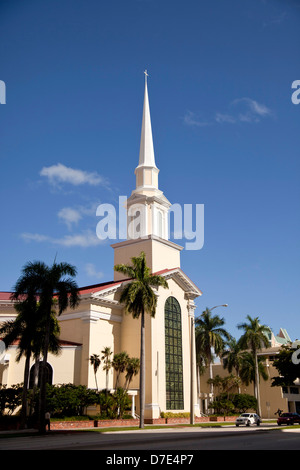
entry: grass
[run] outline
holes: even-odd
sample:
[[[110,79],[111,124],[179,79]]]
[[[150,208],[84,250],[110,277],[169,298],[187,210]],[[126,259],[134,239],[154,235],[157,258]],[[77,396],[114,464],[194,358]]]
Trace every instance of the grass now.
[[[163,425],[147,425],[142,429],[139,428],[139,426],[129,426],[111,427],[80,429],[70,429],[55,431],[57,430],[50,431],[51,434],[55,433],[72,432],[94,432],[103,433],[107,432],[130,431],[135,431],[139,430],[141,431],[149,429],[165,429],[184,428],[188,427],[197,428],[197,427],[204,428],[220,428],[225,426],[229,426],[235,424],[232,422],[211,422],[207,423],[185,424]],[[7,438],[35,436],[39,435],[37,431],[33,431],[11,431],[6,433],[4,432],[0,433],[0,438]],[[275,428],[269,429],[269,431],[291,429],[300,429],[300,425],[293,425],[289,426],[283,425],[285,426],[278,426]],[[265,423],[272,423],[276,424],[276,420],[266,420]]]

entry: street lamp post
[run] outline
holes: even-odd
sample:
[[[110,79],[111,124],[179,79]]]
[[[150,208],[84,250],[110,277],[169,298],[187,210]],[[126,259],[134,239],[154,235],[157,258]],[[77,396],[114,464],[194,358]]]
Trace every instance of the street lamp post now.
[[[228,304],[221,304],[223,305],[219,305],[212,307],[210,310],[209,308],[210,311],[218,307],[228,307]]]

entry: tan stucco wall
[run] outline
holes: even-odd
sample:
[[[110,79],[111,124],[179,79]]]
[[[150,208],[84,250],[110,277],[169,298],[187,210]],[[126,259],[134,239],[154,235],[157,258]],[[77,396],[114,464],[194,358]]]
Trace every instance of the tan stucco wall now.
[[[53,369],[53,383],[67,383],[84,384],[91,388],[96,388],[94,372],[89,360],[92,353],[101,356],[101,351],[106,347],[110,347],[113,353],[125,351],[132,357],[140,357],[140,320],[133,319],[131,315],[125,314],[122,309],[101,305],[100,295],[99,302],[84,299],[75,310],[69,309],[59,317],[61,330],[60,339],[76,343],[73,348],[64,348],[61,355],[57,357],[50,355],[48,361]],[[175,280],[168,279],[169,289],[159,288],[157,310],[155,319],[146,314],[146,404],[145,417],[158,418],[161,411],[166,411],[165,354],[165,334],[164,311],[166,299],[170,296],[174,296],[178,301],[181,307],[182,325],[183,374],[184,388],[184,410],[179,411],[190,412],[190,323],[184,289]],[[24,360],[19,364],[15,364],[12,357],[6,374],[8,378],[7,384],[19,383],[23,381]],[[106,376],[101,364],[97,373],[97,379],[99,390],[106,387]],[[113,301],[119,300],[120,292],[110,292],[104,300]],[[132,381],[130,389],[139,390],[139,374]],[[109,374],[109,388],[114,388],[115,378],[112,369]],[[139,401],[136,397],[137,412]],[[120,383],[124,385],[124,375]]]
[[[80,371],[81,351],[81,347],[72,346],[62,347],[61,353],[57,356],[50,353],[48,355],[48,362],[52,368],[53,374],[53,384],[69,383],[80,384],[80,378],[78,372]],[[23,383],[24,379],[24,373],[25,359],[23,356],[20,361],[16,363],[17,348],[16,346],[12,346],[7,349],[7,352],[10,356],[9,365],[0,365],[0,383],[9,387],[13,385]],[[31,361],[30,368],[35,364]]]
[[[137,241],[123,242],[112,246],[114,247],[114,265],[121,264],[131,264],[131,257],[138,256],[143,250],[146,255],[147,264],[153,273],[158,272],[164,269],[180,268],[180,254],[181,248],[174,244],[162,240],[152,239],[141,239]],[[115,271],[114,274],[114,280],[119,280],[124,279],[124,275]]]
[[[262,418],[267,418],[274,419],[278,416],[274,414],[279,408],[286,412],[288,411],[288,402],[286,398],[283,398],[281,387],[271,387],[271,378],[278,375],[278,371],[269,363],[268,369],[269,373],[269,379],[266,381],[260,379],[260,397]],[[207,381],[209,378],[209,370],[207,369],[204,375],[200,376],[200,389],[203,399],[203,394],[209,394],[210,390]],[[228,370],[224,369],[221,364],[213,364],[213,377],[219,376],[224,377],[229,375]],[[248,386],[241,384],[240,391],[243,393],[249,394],[254,396],[254,388],[253,383]]]

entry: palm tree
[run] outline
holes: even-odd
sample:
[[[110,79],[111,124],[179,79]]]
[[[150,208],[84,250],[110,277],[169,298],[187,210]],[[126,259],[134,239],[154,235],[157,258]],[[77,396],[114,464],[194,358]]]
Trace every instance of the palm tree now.
[[[57,303],[56,307],[59,315],[69,306],[74,309],[79,303],[79,296],[77,284],[72,278],[76,275],[76,268],[67,263],[58,263],[54,262],[52,266],[48,266],[42,262],[37,261],[27,263],[23,268],[22,273],[15,286],[12,298],[16,300],[23,300],[30,297],[35,296],[36,301],[39,301],[39,312],[42,316],[44,324],[45,332],[43,348],[43,359],[41,371],[40,403],[39,418],[39,429],[40,433],[45,433],[46,391],[46,369],[50,338],[51,318],[51,314],[53,306],[53,299],[55,298]]]
[[[30,364],[30,359],[32,354],[34,338],[36,337],[37,314],[36,313],[37,308],[35,299],[29,296],[26,300],[15,305],[15,309],[18,313],[15,320],[7,321],[1,326],[0,333],[2,335],[2,339],[7,347],[17,340],[18,340],[18,353],[16,357],[16,361],[19,362],[22,356],[25,355],[24,380],[22,396],[21,421],[21,427],[22,429],[25,425],[27,414],[27,398]]]
[[[240,371],[242,363],[243,357],[243,352],[239,343],[235,338],[231,338],[227,343],[228,349],[225,349],[221,357],[222,357],[223,365],[224,369],[226,369],[231,373],[233,369],[235,370],[238,377],[240,376]],[[240,386],[239,389],[238,393],[240,393]]]
[[[96,387],[98,391],[97,377],[96,375],[99,367],[101,363],[101,361],[99,355],[95,354],[94,354],[90,356],[90,363],[93,367],[95,377]]]
[[[128,391],[129,386],[134,376],[135,376],[138,374],[140,367],[140,360],[137,358],[130,358],[127,364],[126,368],[126,372],[127,372],[125,377],[126,381],[125,386],[126,391]]]
[[[212,316],[210,309],[206,308],[201,315],[201,316],[195,319],[196,349],[197,351],[201,351],[209,365],[210,375],[210,390],[212,401],[213,399],[213,381],[212,383],[213,375],[212,369],[213,357],[212,348],[216,355],[220,355],[224,349],[225,341],[231,339],[231,335],[222,327],[225,323],[224,319],[219,317],[218,315]]]
[[[232,390],[237,388],[240,389],[241,380],[240,377],[235,375],[231,373],[230,375],[223,378],[223,382],[222,386],[223,388],[223,392],[226,392],[227,394],[227,399],[229,399],[229,394]]]
[[[105,371],[106,375],[106,394],[108,391],[108,383],[109,377],[108,375],[110,370],[112,366],[112,362],[110,358],[112,354],[111,348],[110,347],[106,347],[101,351],[102,355],[101,359],[104,363],[103,370]]]
[[[32,408],[34,404],[35,398],[36,390],[38,386],[39,374],[41,360],[40,360],[44,345],[45,329],[42,323],[43,318],[44,317],[40,316],[40,323],[36,330],[36,337],[33,342],[33,356],[35,363],[34,367],[33,380],[33,385],[31,403],[30,416],[32,413]],[[49,351],[53,354],[58,355],[61,351],[61,346],[59,340],[60,330],[60,326],[54,309],[51,313],[50,326]]]
[[[145,389],[145,313],[149,313],[153,317],[155,316],[157,303],[157,298],[152,288],[157,288],[161,286],[168,289],[168,284],[163,276],[151,274],[150,268],[147,266],[145,253],[141,252],[140,256],[131,258],[132,265],[127,265],[121,264],[114,267],[115,270],[124,274],[131,279],[131,282],[126,283],[120,297],[120,302],[125,304],[125,310],[135,318],[141,317],[141,333],[140,356],[140,428],[144,428]]]
[[[262,347],[267,347],[269,343],[268,339],[265,333],[267,326],[259,324],[259,318],[257,317],[253,318],[248,315],[247,317],[248,323],[242,323],[237,326],[239,329],[243,329],[244,333],[240,339],[239,342],[242,349],[250,349],[254,359],[254,365],[255,369],[254,382],[255,398],[256,396],[258,408],[257,413],[261,416],[260,396],[259,389],[259,376],[258,357],[257,355],[258,351],[262,349]]]
[[[5,336],[1,337],[7,347],[18,340],[18,353],[15,360],[19,362],[22,356],[25,355],[24,379],[22,396],[21,419],[21,429],[25,426],[27,415],[27,399],[29,380],[30,360],[32,355],[36,358],[41,350],[43,331],[42,319],[39,314],[39,305],[36,301],[34,295],[29,295],[26,299],[15,304],[15,308],[17,315],[15,319],[3,323],[0,329],[0,334]],[[52,353],[58,354],[60,350],[58,341],[59,329],[54,319],[51,323],[50,336],[50,348]]]
[[[242,361],[240,372],[240,376],[243,383],[248,387],[251,383],[255,384],[255,361],[253,354],[249,351],[244,351]],[[263,378],[263,380],[268,380],[268,374],[265,366],[263,357],[258,356],[257,360],[258,366],[258,370],[259,376]],[[255,385],[254,386],[254,396],[255,394]]]
[[[117,389],[119,385],[120,374],[124,372],[126,369],[127,363],[128,365],[129,358],[128,354],[126,352],[122,352],[114,355],[113,359],[112,364],[113,367],[116,372],[116,378],[115,389]]]

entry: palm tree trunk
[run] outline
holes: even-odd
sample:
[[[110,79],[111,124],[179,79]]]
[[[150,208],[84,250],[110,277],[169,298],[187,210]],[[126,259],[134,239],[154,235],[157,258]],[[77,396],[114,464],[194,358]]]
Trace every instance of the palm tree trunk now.
[[[106,395],[108,392],[108,382],[109,378],[108,374],[108,370],[106,370]]]
[[[144,428],[144,421],[145,399],[145,321],[144,308],[141,313],[141,336],[140,359],[140,399],[140,428]]]
[[[46,431],[46,423],[45,419],[46,407],[46,371],[48,351],[49,347],[50,328],[50,324],[51,308],[52,306],[51,303],[47,317],[43,352],[43,358],[41,372],[40,400],[39,419],[39,432],[43,435]]]
[[[32,399],[30,405],[29,415],[32,416],[33,412],[33,408],[35,401],[35,397],[38,385],[39,371],[40,362],[40,358],[38,355],[35,359],[34,369],[33,376],[34,374],[33,383]]]
[[[211,378],[210,385],[210,389],[211,399],[213,402],[213,396],[214,392],[213,381],[212,383],[213,377],[212,360],[210,360],[209,368],[210,372],[210,380]]]
[[[261,408],[260,402],[259,383],[259,378],[258,363],[257,354],[255,350],[255,385],[257,404],[257,413],[260,417],[261,415]]]
[[[24,372],[24,381],[22,397],[21,419],[21,428],[24,428],[26,424],[27,414],[27,401],[28,383],[29,373],[30,363],[31,351],[29,350],[26,355],[25,365]]]

